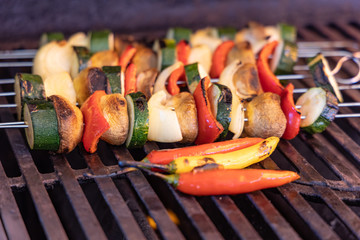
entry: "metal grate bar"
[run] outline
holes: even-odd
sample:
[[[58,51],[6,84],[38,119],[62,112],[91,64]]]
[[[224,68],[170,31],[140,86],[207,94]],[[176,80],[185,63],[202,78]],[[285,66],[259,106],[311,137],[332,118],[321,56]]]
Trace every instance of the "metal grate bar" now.
[[[112,213],[113,214],[118,225],[124,234],[124,238],[135,239],[145,239],[145,238],[123,198],[117,189],[114,183],[111,178],[97,178],[95,180],[103,197],[110,208]],[[105,168],[97,154],[89,154],[84,151],[81,151],[91,171],[96,175],[110,174],[110,172]]]
[[[99,223],[93,211],[75,177],[68,163],[65,158],[61,155],[56,155],[51,157],[54,164],[54,168],[58,176],[60,181],[63,185],[70,202],[72,206],[76,216],[85,235],[89,239],[106,239],[106,236]]]

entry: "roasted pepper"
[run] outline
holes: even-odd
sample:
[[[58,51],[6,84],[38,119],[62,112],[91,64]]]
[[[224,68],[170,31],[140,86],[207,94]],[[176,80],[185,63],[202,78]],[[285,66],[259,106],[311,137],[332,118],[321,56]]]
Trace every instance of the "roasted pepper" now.
[[[294,103],[293,94],[294,87],[291,83],[286,86],[281,96],[281,108],[287,120],[286,128],[282,138],[288,140],[292,139],[299,133],[301,117],[301,113],[297,110]]]
[[[176,46],[177,60],[182,62],[185,66],[187,64],[188,58],[190,54],[191,49],[189,44],[186,40],[182,40],[178,42]]]
[[[212,59],[212,63],[210,73],[211,78],[218,78],[224,69],[225,68],[227,56],[230,51],[234,46],[235,44],[232,40],[228,40],[221,43],[216,49],[213,54]]]
[[[264,46],[262,50],[260,52],[257,60],[256,63],[258,71],[259,80],[262,88],[264,92],[270,92],[275,93],[281,96],[282,92],[284,88],[281,84],[279,80],[271,70],[268,60],[270,55],[271,55],[278,44],[278,42],[277,41],[273,41]]]
[[[135,64],[131,63],[126,69],[125,74],[125,95],[130,94],[128,93],[136,92],[136,68]]]
[[[277,187],[291,182],[300,178],[298,174],[292,171],[276,170],[254,169],[233,169],[229,170],[216,170],[197,172],[192,172],[179,174],[165,175],[158,173],[153,174],[162,178],[170,184],[171,184],[178,190],[187,194],[200,196],[213,195],[225,195],[240,194],[268,188]]]
[[[206,77],[201,79],[196,88],[193,94],[195,101],[197,111],[198,123],[198,135],[195,141],[195,144],[201,144],[214,142],[223,131],[223,127],[215,118],[212,113],[207,91],[210,85],[210,78]]]
[[[102,90],[98,90],[93,93],[84,103],[81,107],[81,111],[83,115],[84,119],[84,123],[85,123],[83,136],[82,140],[85,150],[91,153],[96,152],[98,142],[102,134],[107,131],[110,127],[109,123],[108,123],[103,115],[102,109],[100,107],[100,98],[107,94]]]
[[[259,138],[241,138],[237,139],[218,142],[199,145],[180,148],[160,150],[154,150],[149,153],[142,161],[147,162],[158,164],[167,164],[175,159],[180,157],[202,155],[208,155],[212,154],[223,153],[237,150],[249,147],[258,143],[265,139]]]
[[[167,81],[168,82],[167,87],[167,91],[173,96],[179,93],[180,93],[180,89],[178,85],[177,86],[177,81],[181,80],[185,81],[185,72],[184,65],[182,65],[180,66],[172,72]]]
[[[131,45],[128,45],[124,51],[121,55],[119,59],[119,67],[120,65],[122,70],[123,69],[125,70],[127,66],[128,66],[131,60],[134,56],[136,52],[136,48]]]
[[[208,155],[186,156],[179,157],[175,159],[168,164],[164,165],[158,164],[154,164],[143,162],[136,162],[132,161],[124,162],[123,163],[119,162],[119,164],[133,165],[138,167],[140,166],[148,168],[157,168],[163,171],[170,173],[182,173],[200,169],[241,169],[263,160],[271,155],[276,148],[279,141],[279,137],[269,137],[261,142],[246,148],[229,152]]]

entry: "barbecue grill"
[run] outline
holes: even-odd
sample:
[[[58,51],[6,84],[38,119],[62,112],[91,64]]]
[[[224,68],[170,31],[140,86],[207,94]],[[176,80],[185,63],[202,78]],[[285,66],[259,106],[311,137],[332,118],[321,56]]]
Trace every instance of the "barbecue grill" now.
[[[325,132],[311,136],[302,132],[292,141],[281,140],[274,154],[256,166],[272,169],[283,169],[297,171],[301,177],[300,181],[276,188],[232,196],[195,197],[180,193],[163,181],[138,171],[121,170],[117,164],[118,160],[140,160],[153,149],[176,147],[176,144],[159,144],[149,141],[143,149],[128,150],[124,147],[116,147],[100,142],[97,154],[89,154],[80,146],[67,155],[52,154],[44,151],[29,151],[22,129],[0,129],[0,183],[0,239],[162,239],[354,239],[360,239],[360,118],[341,118],[332,122]],[[304,44],[314,41],[330,50],[359,51],[360,24],[355,17],[356,1],[344,2],[339,12],[348,14],[329,24],[330,18],[328,14],[334,14],[334,8],[314,11],[320,15],[313,18],[315,22],[310,23],[295,18],[299,13],[292,17],[283,17],[298,26],[298,40]],[[24,29],[26,34],[11,32],[8,21],[4,23],[5,34],[1,38],[3,49],[35,48],[40,33],[47,30],[74,31],[87,29],[92,27],[83,21],[71,27],[67,20],[62,27],[58,19],[51,27],[39,22],[39,28]],[[4,59],[0,60],[0,79],[13,78],[16,72],[31,72],[31,59],[18,58],[13,51],[9,51]],[[161,36],[170,25],[179,24],[179,18],[160,24],[159,18],[154,18],[153,27],[145,31],[148,26],[137,21],[123,31],[142,37],[152,31],[151,38]],[[210,2],[206,9],[220,8],[220,17],[206,17],[202,24],[217,25],[224,24],[230,19],[220,20],[226,11],[235,12],[231,8],[239,5],[232,2],[220,3]],[[14,122],[16,112],[11,108],[0,108],[0,122]],[[346,102],[360,102],[360,90],[342,90]],[[344,66],[338,77],[350,77],[357,73],[357,67],[349,63]],[[314,87],[313,79],[307,77],[293,81],[296,88]],[[114,22],[110,23],[109,17],[105,17],[96,27],[105,25],[120,33],[120,29]],[[241,23],[256,19],[255,8],[249,3],[244,11],[249,10],[247,17]],[[357,107],[341,107],[340,113],[355,113],[360,111]],[[304,1],[296,1],[292,7],[287,1],[280,1],[288,7],[281,10],[280,18],[286,11]],[[13,96],[0,97],[0,104],[14,103]],[[265,12],[265,6],[276,9],[278,1],[271,1],[261,8],[261,12]],[[267,24],[272,24],[279,20],[266,15],[262,21]],[[179,5],[179,14],[184,13],[192,1]],[[114,173],[112,177],[90,178],[86,174],[103,175]],[[0,85],[0,92],[12,91],[12,85]],[[182,24],[192,28],[191,22],[199,19],[192,16]],[[298,67],[295,73],[309,76],[308,70]],[[26,6],[7,3],[10,8],[24,10]],[[43,18],[59,16],[51,10]],[[23,17],[32,19],[40,9]],[[327,58],[333,67],[338,58]],[[302,58],[296,65],[301,66],[306,62]],[[307,12],[306,7],[301,7],[302,14]],[[94,10],[94,0],[88,8]],[[59,1],[54,1],[55,7],[60,5]],[[150,224],[149,219],[153,220],[156,226]],[[0,14],[4,19],[10,15]],[[75,0],[74,7],[80,3]],[[158,1],[155,6],[162,7]]]

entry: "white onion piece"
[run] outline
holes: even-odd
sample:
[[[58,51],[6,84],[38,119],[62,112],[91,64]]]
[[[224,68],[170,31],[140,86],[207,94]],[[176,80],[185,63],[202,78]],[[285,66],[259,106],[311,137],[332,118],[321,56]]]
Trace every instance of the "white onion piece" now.
[[[68,44],[71,46],[78,46],[85,47],[89,48],[89,40],[86,34],[82,32],[78,32],[70,36],[68,40]]]
[[[182,140],[182,135],[179,123],[174,108],[172,107],[165,106],[166,100],[166,93],[163,91],[159,91],[151,96],[148,103],[149,113],[149,125],[148,140],[152,141],[163,142],[177,142]]]
[[[233,77],[237,70],[243,65],[240,60],[234,60],[234,61],[224,68],[219,78],[219,83],[228,87],[232,92],[233,96],[235,96],[237,91],[236,87],[233,80]]]
[[[44,79],[44,87],[47,98],[48,97],[52,95],[59,95],[65,98],[75,105],[76,103],[76,93],[74,87],[73,82],[68,72],[63,72],[59,73],[53,74]]]
[[[207,74],[208,73],[210,72],[211,65],[212,53],[210,49],[207,45],[197,45],[199,46],[192,47],[188,58],[188,64],[199,62],[204,68]]]
[[[171,97],[170,93],[167,90],[165,86],[165,84],[172,72],[183,65],[183,63],[181,62],[177,62],[172,65],[164,69],[159,75],[154,85],[153,93],[156,93],[160,91],[164,91],[167,97],[167,98]]]

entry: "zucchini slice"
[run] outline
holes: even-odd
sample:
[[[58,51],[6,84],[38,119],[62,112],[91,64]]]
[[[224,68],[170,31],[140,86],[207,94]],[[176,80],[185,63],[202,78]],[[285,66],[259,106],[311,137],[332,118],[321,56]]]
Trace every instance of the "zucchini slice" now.
[[[201,64],[197,63],[193,63],[184,66],[185,70],[186,77],[186,81],[188,88],[191,93],[195,93],[194,92],[197,86],[201,79],[207,76],[207,74]]]
[[[89,32],[90,46],[90,52],[94,53],[97,52],[107,50],[113,50],[114,48],[114,35],[111,31],[107,30],[102,30],[104,31],[95,31]]]
[[[235,38],[236,32],[237,32],[235,28],[231,27],[219,27],[221,28],[217,28],[218,36],[221,40],[225,41],[228,40],[234,40]]]
[[[126,96],[127,105],[129,117],[129,130],[128,137],[125,143],[127,148],[139,148],[144,146],[147,140],[148,133],[149,127],[149,112],[146,97],[142,92],[137,92],[135,93],[131,93]]]
[[[279,23],[277,27],[278,27],[280,34],[281,39],[282,39],[289,42],[296,43],[297,34],[297,30],[295,26],[283,23]]]
[[[167,33],[166,38],[169,39],[174,39],[176,43],[180,42],[181,40],[185,40],[189,42],[190,41],[190,37],[192,32],[191,29],[187,28],[176,27],[174,28],[170,28]]]
[[[124,94],[124,75],[121,70],[121,67],[119,66],[104,66],[103,65],[102,70],[105,74],[108,80],[109,88],[110,92],[107,94],[114,93],[119,93]]]
[[[338,110],[338,102],[335,96],[331,92],[326,89],[318,87],[319,88],[310,88],[307,92],[300,96],[295,105],[301,106],[301,110],[302,116],[306,116],[306,118],[301,120],[300,127],[307,132],[311,134],[323,132],[332,120],[333,121]]]
[[[310,60],[308,64],[308,65],[316,86],[321,87],[327,89],[335,95],[339,102],[343,102],[343,98],[335,78],[331,73],[331,71],[328,63],[325,57],[320,53]]]
[[[84,47],[77,46],[73,46],[74,52],[75,53],[72,58],[72,62],[71,69],[70,68],[72,78],[74,79],[79,73],[80,72],[88,66],[88,62],[92,55],[89,50],[88,48]]]
[[[176,60],[176,43],[174,39],[164,39],[162,40],[156,40],[154,44],[153,49],[157,54],[158,58],[158,70],[161,71],[166,68],[174,64]]]
[[[296,43],[284,40],[280,40],[278,45],[275,50],[271,63],[271,70],[275,73],[273,74],[280,75],[289,74],[293,73],[293,68],[295,65],[298,59],[298,49]]]
[[[24,108],[24,120],[28,126],[25,130],[27,141],[29,145],[30,149],[37,150],[44,150],[55,151],[59,150],[60,140],[58,128],[58,122],[56,112],[53,103],[45,100],[38,100],[36,101],[30,101],[25,103]]]
[[[41,35],[40,42],[40,47],[52,41],[60,41],[65,39],[63,33],[59,32],[47,32],[49,33],[44,33]]]
[[[223,140],[227,135],[229,129],[230,121],[231,123],[231,118],[230,113],[231,115],[232,99],[232,94],[231,90],[227,86],[216,83],[213,83],[208,90],[211,109],[214,116],[216,116],[216,120],[223,126],[224,130],[220,135],[217,140]]]
[[[17,115],[18,121],[23,120],[23,109],[24,103],[30,100],[45,100],[46,98],[45,90],[42,78],[38,75],[29,74],[25,73],[16,73],[15,78],[14,89],[16,94],[15,98],[15,102],[17,107]]]

